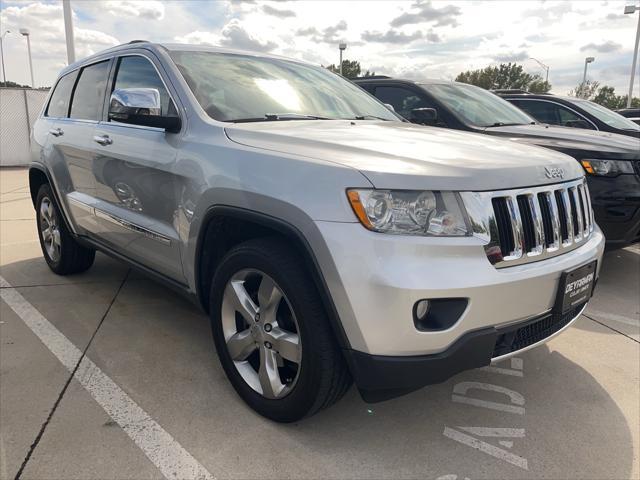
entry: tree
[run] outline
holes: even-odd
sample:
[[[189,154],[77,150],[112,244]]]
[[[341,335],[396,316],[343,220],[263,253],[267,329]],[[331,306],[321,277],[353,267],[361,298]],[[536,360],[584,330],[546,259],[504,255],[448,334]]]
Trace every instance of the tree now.
[[[593,98],[594,102],[613,110],[623,108],[623,105],[621,105],[621,97],[615,94],[615,88],[610,86],[601,86],[597,93]],[[626,100],[625,103],[626,106]]]
[[[596,81],[587,80],[587,81],[581,83],[569,92],[569,95],[578,98],[586,99],[588,100],[592,99],[595,95],[600,83]]]
[[[582,83],[569,93],[572,96],[589,100],[613,110],[626,108],[628,95],[616,95],[614,87],[604,85],[600,87],[598,82],[587,81],[586,83]],[[633,96],[631,105],[636,108],[640,108],[640,98]]]
[[[375,72],[371,72],[368,70],[361,76],[361,67],[360,62],[345,59],[342,61],[343,71],[343,76],[347,78],[352,79],[360,77],[367,77],[375,75]],[[340,73],[339,67],[334,64],[332,64],[325,68],[335,73]]]
[[[508,64],[501,64],[498,66],[490,66],[483,69],[473,70],[462,72],[455,78],[455,81],[475,85],[489,90],[500,89],[519,89],[529,91],[533,93],[547,93],[551,88],[551,84],[543,79],[540,75],[533,75],[526,73],[521,65],[509,62]]]
[[[0,87],[15,88],[32,88],[31,86],[27,85],[22,85],[12,81],[1,82],[0,80]]]

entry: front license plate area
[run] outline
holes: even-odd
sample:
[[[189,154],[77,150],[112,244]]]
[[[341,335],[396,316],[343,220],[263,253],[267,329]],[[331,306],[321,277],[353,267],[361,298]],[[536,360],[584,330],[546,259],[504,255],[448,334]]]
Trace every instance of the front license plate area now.
[[[561,279],[558,290],[555,308],[555,312],[563,314],[572,309],[587,302],[591,297],[595,280],[597,260],[576,269],[563,273]]]

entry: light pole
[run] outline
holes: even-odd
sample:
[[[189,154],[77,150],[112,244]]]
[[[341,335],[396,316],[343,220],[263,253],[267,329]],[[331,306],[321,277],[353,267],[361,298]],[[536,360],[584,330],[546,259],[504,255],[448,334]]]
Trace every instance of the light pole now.
[[[63,0],[63,12],[65,28],[65,33],[67,50],[68,62],[69,65],[75,62],[75,56],[74,33],[73,26],[72,11],[70,3],[70,0]]]
[[[30,33],[28,29],[24,28],[20,28],[19,31],[21,35],[25,36],[27,40],[28,54],[29,63],[31,80],[31,84],[32,88],[35,88],[35,84],[34,80],[32,60],[30,44]]]
[[[346,48],[347,47],[346,43],[340,43],[339,45],[340,55],[340,59],[339,72],[342,77],[343,75],[343,64],[342,66],[343,60],[343,52]]]
[[[530,57],[530,60],[534,60],[536,62],[546,71],[546,75],[545,82],[548,83],[549,73],[549,66],[546,65],[540,61],[532,57]]]
[[[6,86],[6,73],[4,61],[3,47],[3,43],[4,37],[9,33],[11,33],[10,30],[7,30],[1,34],[0,37],[0,57],[2,66],[3,78],[4,85]]]
[[[583,77],[583,82],[581,83],[585,84],[586,82],[587,68],[588,64],[593,62],[595,61],[595,57],[586,57],[585,60],[584,72]]]
[[[637,60],[639,44],[640,44],[640,15],[638,15],[638,23],[635,42],[634,53],[632,63],[631,76],[630,81],[629,92],[627,102],[627,108],[631,107],[632,96],[633,92],[633,85]],[[627,5],[624,9],[624,14],[632,14],[636,11],[640,10],[640,7],[633,5]]]

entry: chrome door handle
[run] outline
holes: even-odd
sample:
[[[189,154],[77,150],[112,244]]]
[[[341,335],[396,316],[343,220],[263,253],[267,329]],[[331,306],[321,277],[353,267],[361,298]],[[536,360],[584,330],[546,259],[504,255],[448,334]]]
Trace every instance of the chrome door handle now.
[[[56,129],[50,129],[49,132],[52,135],[56,137],[62,136],[64,134],[63,130],[59,128],[54,128]]]
[[[111,138],[107,135],[103,135],[101,136],[94,136],[93,139],[95,142],[103,146],[111,145],[113,142]]]

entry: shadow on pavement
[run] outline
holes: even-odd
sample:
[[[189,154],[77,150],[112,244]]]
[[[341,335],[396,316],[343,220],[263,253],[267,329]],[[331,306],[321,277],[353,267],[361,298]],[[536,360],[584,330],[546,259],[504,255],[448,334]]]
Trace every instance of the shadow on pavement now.
[[[440,385],[431,386],[404,397],[374,405],[364,404],[354,388],[333,407],[294,425],[279,425],[266,420],[249,410],[231,388],[217,362],[207,317],[177,294],[141,276],[131,274],[87,354],[211,472],[231,472],[238,478],[296,477],[301,478],[420,478],[454,474],[461,478],[629,478],[633,460],[632,437],[627,420],[615,401],[589,372],[560,353],[543,346],[523,354],[523,376],[511,376],[483,370],[467,371]],[[476,382],[508,389],[524,397],[523,414],[461,403],[453,400],[454,387],[462,382]],[[501,457],[480,451],[444,435],[445,428],[463,431],[461,427],[486,427],[499,430],[500,436],[475,435],[476,439],[526,460],[527,470]],[[504,393],[479,388],[466,394],[481,401],[515,405]],[[7,265],[8,271],[39,271],[33,266],[43,261],[38,258]],[[99,270],[86,277],[99,281]],[[571,337],[571,329],[558,338]]]

